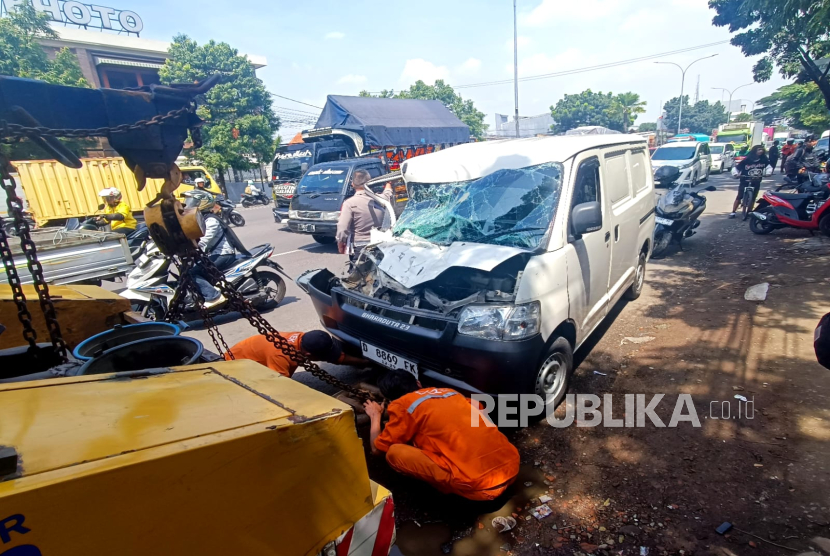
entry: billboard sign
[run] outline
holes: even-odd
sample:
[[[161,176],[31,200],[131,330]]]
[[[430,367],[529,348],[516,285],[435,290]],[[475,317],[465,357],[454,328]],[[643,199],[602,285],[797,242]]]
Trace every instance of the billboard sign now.
[[[38,11],[47,13],[52,21],[87,28],[91,27],[138,35],[143,29],[143,21],[135,12],[127,10],[117,10],[113,8],[94,4],[87,4],[72,0],[31,0],[34,7]],[[0,15],[7,15],[10,10],[23,3],[30,0],[0,0]]]

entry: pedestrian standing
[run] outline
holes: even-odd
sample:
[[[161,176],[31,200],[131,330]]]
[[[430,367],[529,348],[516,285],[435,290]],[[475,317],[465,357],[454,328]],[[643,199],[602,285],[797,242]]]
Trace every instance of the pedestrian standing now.
[[[778,162],[780,153],[779,146],[779,141],[775,140],[772,146],[769,150],[768,155],[769,163],[772,167],[774,172]]]
[[[781,148],[781,172],[786,173],[785,167],[787,160],[796,150],[796,146],[794,143],[794,139],[788,139],[785,145]]]
[[[339,252],[346,255],[351,244],[350,258],[355,261],[362,250],[369,242],[371,229],[381,227],[385,213],[385,208],[371,198],[365,191],[365,184],[371,179],[367,170],[359,169],[354,172],[352,179],[352,186],[356,193],[343,203],[337,227],[336,236]],[[391,184],[387,183],[381,196],[391,203],[392,191]]]

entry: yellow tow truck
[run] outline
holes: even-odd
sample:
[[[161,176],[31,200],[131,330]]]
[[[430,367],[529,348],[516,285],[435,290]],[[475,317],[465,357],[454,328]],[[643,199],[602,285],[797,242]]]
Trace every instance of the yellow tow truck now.
[[[0,289],[3,346],[23,346],[0,351],[0,556],[185,555],[375,556],[388,554],[395,539],[394,505],[390,492],[370,479],[351,407],[250,361],[201,360],[186,366],[164,366],[119,372],[15,381],[48,361],[66,362],[68,353],[80,339],[136,318],[120,311],[113,294],[91,286],[72,289],[51,288],[39,277],[37,253],[26,253],[35,285],[22,287],[12,279]],[[83,129],[85,114],[100,128],[105,105],[116,96],[124,111],[110,126],[132,121],[163,120],[156,135],[126,132],[108,137],[132,170],[145,177],[165,180],[159,194],[146,211],[148,225],[161,249],[188,249],[194,259],[201,253],[191,245],[202,232],[197,213],[185,211],[172,195],[182,176],[174,162],[188,131],[195,136],[199,121],[193,109],[193,98],[217,82],[142,91],[81,90],[0,76],[0,118],[18,126],[1,128],[7,134],[37,135],[33,128]],[[25,239],[28,230],[16,200],[8,163],[0,158],[0,175],[18,233]],[[275,345],[285,346],[283,338],[241,301],[230,299]],[[38,137],[62,164],[79,165],[81,161],[50,137]],[[23,116],[14,110],[28,107],[27,98],[49,99],[66,110],[52,113],[34,106]],[[27,270],[10,268],[4,249],[10,240],[0,225],[0,252],[9,277]],[[282,347],[308,369],[316,366]],[[37,297],[43,311],[35,310]]]

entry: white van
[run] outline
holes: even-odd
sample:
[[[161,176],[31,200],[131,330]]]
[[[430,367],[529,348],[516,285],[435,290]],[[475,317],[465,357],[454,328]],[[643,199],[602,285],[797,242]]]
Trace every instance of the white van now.
[[[636,299],[642,290],[655,222],[655,195],[646,141],[630,134],[520,139],[466,144],[409,160],[401,168],[411,199],[394,228],[365,249],[351,274],[337,279],[327,270],[308,271],[296,281],[310,295],[325,327],[356,352],[385,366],[409,371],[426,383],[439,383],[470,393],[539,393],[556,406],[566,393],[573,368],[573,354],[621,298]]]

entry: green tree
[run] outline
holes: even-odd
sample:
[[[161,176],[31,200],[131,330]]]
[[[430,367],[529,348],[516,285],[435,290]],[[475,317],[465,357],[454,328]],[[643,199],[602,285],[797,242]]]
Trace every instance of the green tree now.
[[[641,101],[639,94],[631,92],[617,94],[616,100],[620,105],[622,111],[623,125],[623,129],[626,131],[630,129],[639,114],[645,113],[646,101]]]
[[[754,79],[759,82],[768,81],[776,65],[781,75],[788,78],[799,76],[801,82],[811,81],[816,84],[824,97],[825,106],[830,110],[830,80],[828,76],[829,65],[823,70],[816,61],[830,54],[830,4],[825,0],[710,0],[708,5],[718,13],[713,19],[713,25],[728,27],[730,32],[735,33],[730,43],[741,48],[745,56],[764,56],[753,66]]]
[[[647,132],[656,131],[657,127],[657,126],[656,122],[644,122],[640,124],[639,123],[638,130],[640,132]]]
[[[754,117],[767,125],[771,125],[777,122],[785,121],[791,126],[797,129],[805,129],[818,134],[830,128],[830,115],[826,108],[823,95],[815,83],[794,83],[780,88],[769,96],[759,99],[758,103],[760,107],[754,111]]]
[[[377,94],[372,94],[367,91],[361,91],[358,96],[382,98],[399,98],[429,100],[439,100],[465,124],[470,128],[470,134],[477,138],[482,138],[488,127],[484,122],[485,114],[477,110],[472,100],[466,100],[456,93],[453,88],[442,80],[436,80],[433,85],[428,85],[420,79],[408,89],[394,95],[394,91],[384,90]]]
[[[694,105],[689,105],[689,95],[683,95],[683,107],[681,124],[683,128],[688,128],[691,133],[700,133],[709,134],[721,124],[726,123],[726,111],[724,105],[718,101],[711,105],[708,100],[702,100]],[[678,96],[667,102],[664,106],[665,114],[664,122],[670,132],[678,128]]]
[[[749,122],[754,120],[753,115],[748,113],[740,113],[732,117],[732,121],[737,122]]]
[[[224,189],[224,174],[228,169],[245,170],[256,168],[259,162],[270,160],[274,154],[274,136],[279,127],[279,120],[273,112],[271,97],[249,61],[236,50],[226,43],[218,43],[212,40],[201,46],[185,35],[177,35],[170,46],[168,59],[159,71],[162,83],[191,82],[202,80],[216,73],[222,74],[223,79],[206,94],[198,109],[198,115],[206,121],[202,129],[202,147],[185,155],[202,161],[207,167],[216,172],[220,186]]]
[[[567,94],[554,105],[550,107],[552,117],[555,123],[552,127],[555,133],[563,133],[568,130],[583,126],[601,126],[620,131],[624,131],[623,120],[623,108],[617,98],[611,93],[593,92],[589,88],[581,93],[572,95]]]

